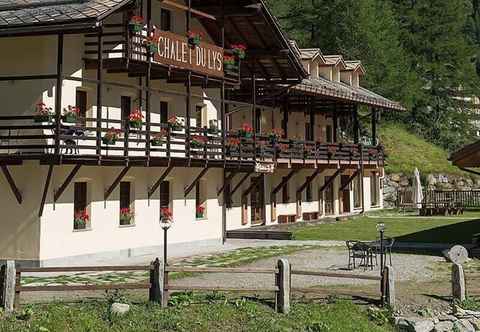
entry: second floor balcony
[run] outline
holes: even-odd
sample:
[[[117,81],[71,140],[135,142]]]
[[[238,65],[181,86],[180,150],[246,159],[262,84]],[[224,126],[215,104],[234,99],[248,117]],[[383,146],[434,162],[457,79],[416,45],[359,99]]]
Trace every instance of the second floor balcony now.
[[[329,164],[362,164],[384,166],[384,152],[382,146],[365,146],[360,144],[330,143],[292,139],[237,130],[224,132],[220,129],[212,128],[186,127],[179,122],[170,119],[168,123],[108,119],[86,118],[70,120],[64,116],[58,124],[53,117],[42,117],[36,116],[0,116],[0,158],[37,159],[45,160],[52,157],[60,157],[65,160],[87,160],[99,162],[110,159],[119,161],[132,160],[191,160],[207,162],[227,162],[232,165],[251,164],[257,162],[265,162],[277,164],[302,165],[306,167]]]

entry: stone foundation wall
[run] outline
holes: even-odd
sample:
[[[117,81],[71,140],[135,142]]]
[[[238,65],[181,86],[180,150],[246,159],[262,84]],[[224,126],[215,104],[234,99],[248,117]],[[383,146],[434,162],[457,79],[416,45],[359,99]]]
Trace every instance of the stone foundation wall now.
[[[429,190],[480,190],[480,177],[472,176],[473,177],[456,175],[438,174],[429,174],[425,176],[422,174],[422,185]],[[413,174],[394,173],[385,175],[383,190],[384,194],[384,204],[386,208],[396,207],[397,195],[398,191],[412,186],[413,182]]]

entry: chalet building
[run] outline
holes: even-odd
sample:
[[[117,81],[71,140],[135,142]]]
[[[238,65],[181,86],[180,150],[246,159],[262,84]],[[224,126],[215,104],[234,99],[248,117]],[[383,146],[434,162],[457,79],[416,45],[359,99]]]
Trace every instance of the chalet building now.
[[[144,255],[157,255],[162,244],[161,209],[170,209],[174,223],[169,233],[169,242],[179,246],[226,240],[227,231],[260,225],[297,222],[366,211],[382,207],[383,151],[375,136],[380,111],[403,110],[402,106],[361,87],[365,70],[359,61],[347,61],[340,55],[323,55],[319,49],[299,49],[281,30],[276,20],[260,0],[221,1],[217,0],[160,1],[150,0],[37,0],[0,3],[0,96],[3,103],[0,113],[0,165],[3,173],[0,206],[5,213],[0,234],[0,259],[15,259],[29,265],[48,265],[87,262]],[[369,139],[360,136],[359,107],[370,109],[372,131]]]

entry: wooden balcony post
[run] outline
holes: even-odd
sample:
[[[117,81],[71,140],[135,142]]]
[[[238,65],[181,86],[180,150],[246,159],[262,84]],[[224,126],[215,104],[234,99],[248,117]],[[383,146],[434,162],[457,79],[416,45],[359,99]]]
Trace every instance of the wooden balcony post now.
[[[371,117],[372,134],[371,141],[372,146],[376,146],[377,144],[377,109],[375,108],[373,108],[371,114],[372,114]]]
[[[146,122],[146,140],[145,151],[148,165],[150,161],[150,152],[151,144],[150,146],[151,134],[151,93],[150,89],[151,85],[151,75],[152,59],[152,55],[147,48],[147,61],[148,59],[146,78],[146,89],[145,94],[146,102],[145,100],[146,106],[146,114],[145,118]],[[151,0],[147,0],[147,35],[150,37],[152,30],[151,16],[152,8],[152,4]]]
[[[358,107],[356,104],[354,107],[353,119],[354,125],[354,143],[357,144],[359,143],[359,130],[358,111]]]
[[[104,30],[100,29],[97,40],[98,43],[97,48],[98,57],[97,78],[97,101],[96,124],[96,152],[97,156],[101,156],[101,137],[102,121],[101,123],[102,115],[102,108],[103,86],[103,31]]]
[[[191,95],[192,77],[192,73],[190,69],[187,74],[186,85],[187,94],[186,99],[186,114],[185,133],[186,137],[185,146],[185,153],[187,158],[191,157],[190,156],[190,144],[191,136],[190,132],[191,110]],[[191,20],[192,0],[187,1],[188,6],[188,10],[186,12],[186,30],[189,31],[191,30]]]
[[[55,92],[55,155],[59,156],[60,152],[60,136],[61,120],[62,102],[63,68],[63,63],[64,57],[63,53],[64,43],[64,37],[63,33],[58,34],[57,55],[57,73]]]

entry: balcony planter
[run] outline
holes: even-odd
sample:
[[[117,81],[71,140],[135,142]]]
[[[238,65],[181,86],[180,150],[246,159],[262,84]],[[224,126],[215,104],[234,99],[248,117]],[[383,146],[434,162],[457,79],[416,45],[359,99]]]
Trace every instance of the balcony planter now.
[[[153,135],[150,142],[152,146],[162,146],[165,142],[165,138],[167,134],[165,129],[162,129],[160,132]]]
[[[142,121],[144,117],[140,109],[135,109],[134,111],[130,113],[129,118],[129,125],[131,128],[140,129],[142,128],[143,123]]]
[[[74,218],[74,229],[79,230],[81,230],[86,229],[87,223],[89,219],[89,216],[87,212],[85,211],[78,211],[80,212],[76,212]]]
[[[243,138],[252,138],[253,136],[253,129],[249,124],[245,123],[244,123],[238,131],[238,135]]]
[[[35,123],[52,122],[54,115],[53,111],[51,107],[47,107],[43,102],[41,102],[36,105],[36,110],[33,118]]]
[[[207,131],[210,134],[214,135],[219,133],[219,131],[218,127],[214,126],[212,126],[208,128]]]
[[[273,128],[268,135],[270,143],[273,145],[277,144],[279,140],[283,135],[283,130],[278,128]]]
[[[64,108],[64,110],[63,121],[66,123],[75,123],[79,120],[78,119],[80,113],[80,109],[77,107],[75,107],[70,105],[66,108]]]
[[[188,41],[188,42],[191,47],[195,47],[200,46],[200,44],[202,40],[203,34],[200,32],[190,31],[187,33]]]
[[[179,119],[175,116],[173,116],[169,119],[168,120],[168,124],[172,131],[181,131],[183,128],[182,124]]]
[[[129,208],[124,208],[120,210],[120,225],[130,225],[134,215],[132,210]]]
[[[232,51],[235,56],[240,60],[245,59],[246,55],[246,49],[247,49],[246,45],[242,44],[233,44],[235,45],[231,45]]]
[[[225,71],[235,71],[236,68],[237,70],[236,64],[235,57],[226,55],[224,55],[224,60],[223,62]]]
[[[196,218],[199,219],[203,219],[205,216],[205,207],[202,206],[198,206],[196,209]]]
[[[195,149],[204,148],[208,141],[207,137],[201,136],[192,136],[190,144],[190,147]]]
[[[239,154],[240,150],[240,139],[232,137],[231,137],[227,139],[226,146],[226,153],[229,157],[230,156],[234,154]]]
[[[130,31],[136,33],[140,33],[143,29],[144,24],[144,20],[142,16],[132,16],[130,19],[129,23],[129,27]]]
[[[154,38],[156,37],[147,37],[145,41],[145,46],[147,50],[150,54],[154,54],[158,52],[158,43],[157,39]]]
[[[102,138],[102,142],[106,145],[115,145],[119,137],[120,130],[112,128],[110,128]]]

